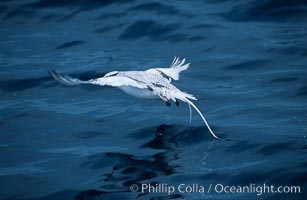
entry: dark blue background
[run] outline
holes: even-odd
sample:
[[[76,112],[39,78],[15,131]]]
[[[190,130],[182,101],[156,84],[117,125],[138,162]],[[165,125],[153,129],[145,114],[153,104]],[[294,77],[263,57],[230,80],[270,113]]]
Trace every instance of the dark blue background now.
[[[25,1],[9,0],[0,3],[0,169],[0,199],[58,199],[150,199],[281,199],[306,199],[307,191],[307,145],[306,141],[307,121],[307,23],[306,0],[228,0],[163,1],[159,0],[144,1],[138,0],[81,0],[77,1],[63,0],[29,0]],[[52,69],[83,79],[98,77],[112,70],[143,70],[153,67],[168,67],[176,53],[191,62],[190,69],[182,73],[180,81],[173,83],[182,90],[195,95],[199,99],[196,103],[218,135],[225,137],[230,141],[213,140],[198,115],[194,112],[192,124],[188,124],[189,114],[187,105],[166,107],[162,101],[135,99],[113,88],[104,88],[95,86],[65,87],[55,82],[47,73]],[[140,195],[129,191],[129,184],[154,183],[162,182],[171,185],[197,183],[207,186],[211,184],[246,185],[250,184],[301,185],[301,194],[284,195],[268,194],[260,196],[253,194],[178,194],[170,196],[163,194]]]

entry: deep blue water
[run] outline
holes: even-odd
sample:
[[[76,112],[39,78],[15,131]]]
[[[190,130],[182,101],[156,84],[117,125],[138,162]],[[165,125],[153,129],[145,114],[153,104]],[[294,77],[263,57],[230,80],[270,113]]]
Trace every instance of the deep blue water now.
[[[307,0],[246,0],[242,1],[210,0],[183,1],[99,0],[29,0],[23,1],[11,0],[0,2],[0,160],[0,199],[28,200],[113,199],[294,199],[307,199],[307,53]],[[190,126],[188,105],[166,107],[163,101],[135,99],[114,88],[92,86],[66,87],[59,84],[49,76],[48,72],[53,69],[83,79],[98,77],[112,70],[143,70],[158,66],[168,67],[176,53],[191,62],[190,69],[182,73],[179,81],[174,83],[178,88],[195,95],[199,100],[195,103],[205,115],[215,132],[228,140],[214,140],[195,112]],[[285,185],[297,185],[301,187],[301,194],[224,194],[211,193],[173,194],[145,194],[129,192],[129,185],[142,183],[164,183],[170,185],[198,183],[207,186],[211,184],[238,185],[260,184]]]

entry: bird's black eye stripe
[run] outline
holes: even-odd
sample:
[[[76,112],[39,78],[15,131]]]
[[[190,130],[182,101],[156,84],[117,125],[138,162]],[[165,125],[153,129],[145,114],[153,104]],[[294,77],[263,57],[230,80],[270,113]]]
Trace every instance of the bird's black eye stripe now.
[[[114,73],[111,72],[111,74],[106,74],[105,77],[110,77],[115,76],[120,72],[118,71]]]
[[[119,72],[115,73],[110,75],[111,76],[116,76]]]

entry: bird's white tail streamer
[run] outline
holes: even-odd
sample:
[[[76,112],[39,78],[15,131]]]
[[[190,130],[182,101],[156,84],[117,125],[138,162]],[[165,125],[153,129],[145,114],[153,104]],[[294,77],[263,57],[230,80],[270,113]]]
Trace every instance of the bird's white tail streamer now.
[[[191,125],[192,117],[192,110],[190,104],[188,103],[190,115],[189,122]]]
[[[199,109],[195,106],[193,102],[192,103],[189,99],[185,99],[188,104],[190,105],[196,110],[203,120],[208,129],[214,138],[218,139],[222,139],[217,136],[215,134],[210,127],[207,121]]]

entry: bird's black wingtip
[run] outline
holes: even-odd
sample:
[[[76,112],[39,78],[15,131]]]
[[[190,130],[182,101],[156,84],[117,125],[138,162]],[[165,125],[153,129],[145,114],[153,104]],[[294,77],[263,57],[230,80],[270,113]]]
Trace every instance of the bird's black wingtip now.
[[[57,72],[53,69],[48,72],[51,77],[52,75],[53,79],[55,75],[56,77]]]
[[[74,80],[70,77],[68,76],[64,76],[58,73],[57,73],[54,69],[50,71],[49,74],[58,82],[64,85],[69,86],[73,86],[78,85],[81,83],[78,81]]]

